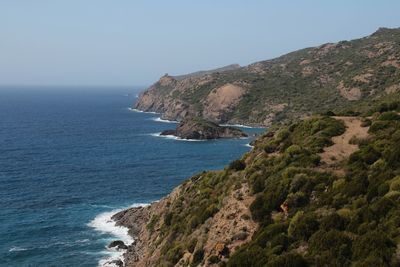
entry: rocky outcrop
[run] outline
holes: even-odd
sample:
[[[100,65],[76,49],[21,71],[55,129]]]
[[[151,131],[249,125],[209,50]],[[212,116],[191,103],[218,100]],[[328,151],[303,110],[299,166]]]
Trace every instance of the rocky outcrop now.
[[[204,140],[226,138],[236,138],[247,137],[247,134],[239,129],[232,127],[224,126],[220,126],[216,123],[199,118],[190,118],[182,120],[177,126],[175,130],[167,130],[162,132],[161,135],[173,135],[183,139],[189,139]]]
[[[108,246],[108,248],[113,248],[117,250],[126,250],[128,248],[126,244],[123,241],[119,240],[114,240],[116,241],[112,241]]]
[[[123,261],[118,259],[117,260],[113,260],[108,262],[106,262],[105,266],[112,266],[123,267],[124,265]]]

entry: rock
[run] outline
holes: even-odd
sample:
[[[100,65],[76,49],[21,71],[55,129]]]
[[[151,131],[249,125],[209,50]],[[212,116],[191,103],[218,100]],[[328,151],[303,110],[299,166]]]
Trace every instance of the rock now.
[[[116,241],[112,241],[108,246],[108,248],[114,248],[118,250],[124,249],[125,251],[128,247],[123,241],[119,240],[114,240]]]
[[[196,117],[194,118],[185,119],[177,125],[176,130],[167,130],[161,133],[161,135],[174,135],[183,139],[191,139],[204,140],[224,138],[236,138],[247,137],[247,134],[239,129],[232,127],[219,126],[219,125],[213,122],[205,120],[201,118]]]
[[[215,250],[218,255],[220,256],[229,257],[230,252],[228,247],[223,243],[217,243],[215,246]]]
[[[234,235],[231,239],[232,241],[241,240],[241,241],[246,239],[248,235],[249,234],[243,231],[241,232],[240,232]]]
[[[123,226],[128,228],[129,230],[129,234],[132,236],[138,236],[142,227],[143,224],[147,224],[148,220],[150,220],[149,216],[148,211],[149,210],[144,207],[133,207],[135,208],[130,208],[117,213],[112,216],[112,220],[116,221],[116,225],[119,226]]]
[[[118,260],[114,260],[106,262],[107,265],[114,265],[119,267],[123,267],[124,265],[123,261],[119,259]]]
[[[165,136],[170,135],[176,135],[176,131],[174,130],[166,130],[160,133],[162,134],[159,134]]]

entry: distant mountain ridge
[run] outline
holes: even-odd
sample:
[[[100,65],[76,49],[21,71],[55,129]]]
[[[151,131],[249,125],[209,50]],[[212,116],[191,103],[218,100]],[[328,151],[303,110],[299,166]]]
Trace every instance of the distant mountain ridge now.
[[[181,76],[164,76],[140,95],[135,107],[140,110],[161,112],[166,119],[180,120],[188,116],[202,117],[220,123],[225,123],[269,126],[275,121],[290,120],[303,117],[316,112],[324,112],[330,110],[339,110],[350,105],[366,103],[395,93],[400,91],[400,29],[380,28],[370,36],[350,41],[344,41],[324,44],[317,47],[302,49],[271,60],[257,62],[244,67],[233,65],[211,71],[203,71]]]

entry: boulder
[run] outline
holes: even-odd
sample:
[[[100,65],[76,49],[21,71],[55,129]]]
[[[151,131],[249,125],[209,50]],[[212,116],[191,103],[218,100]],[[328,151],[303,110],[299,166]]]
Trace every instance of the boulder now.
[[[116,241],[112,241],[108,246],[108,248],[114,248],[118,250],[124,249],[125,251],[128,247],[123,241],[119,240],[114,240]]]
[[[124,265],[123,261],[119,259],[115,260],[112,260],[105,263],[108,265],[112,265],[120,267],[123,267]]]

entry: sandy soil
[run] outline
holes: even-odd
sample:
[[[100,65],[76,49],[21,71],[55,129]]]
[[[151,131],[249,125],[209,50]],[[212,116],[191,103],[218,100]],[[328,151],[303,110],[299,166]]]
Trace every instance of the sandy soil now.
[[[368,127],[361,127],[361,119],[358,117],[333,117],[338,120],[342,120],[346,126],[346,131],[342,135],[331,138],[335,145],[333,145],[325,148],[323,153],[320,154],[322,162],[331,165],[341,161],[349,156],[358,149],[358,145],[349,143],[350,139],[354,136],[359,139],[363,139],[368,137]]]

